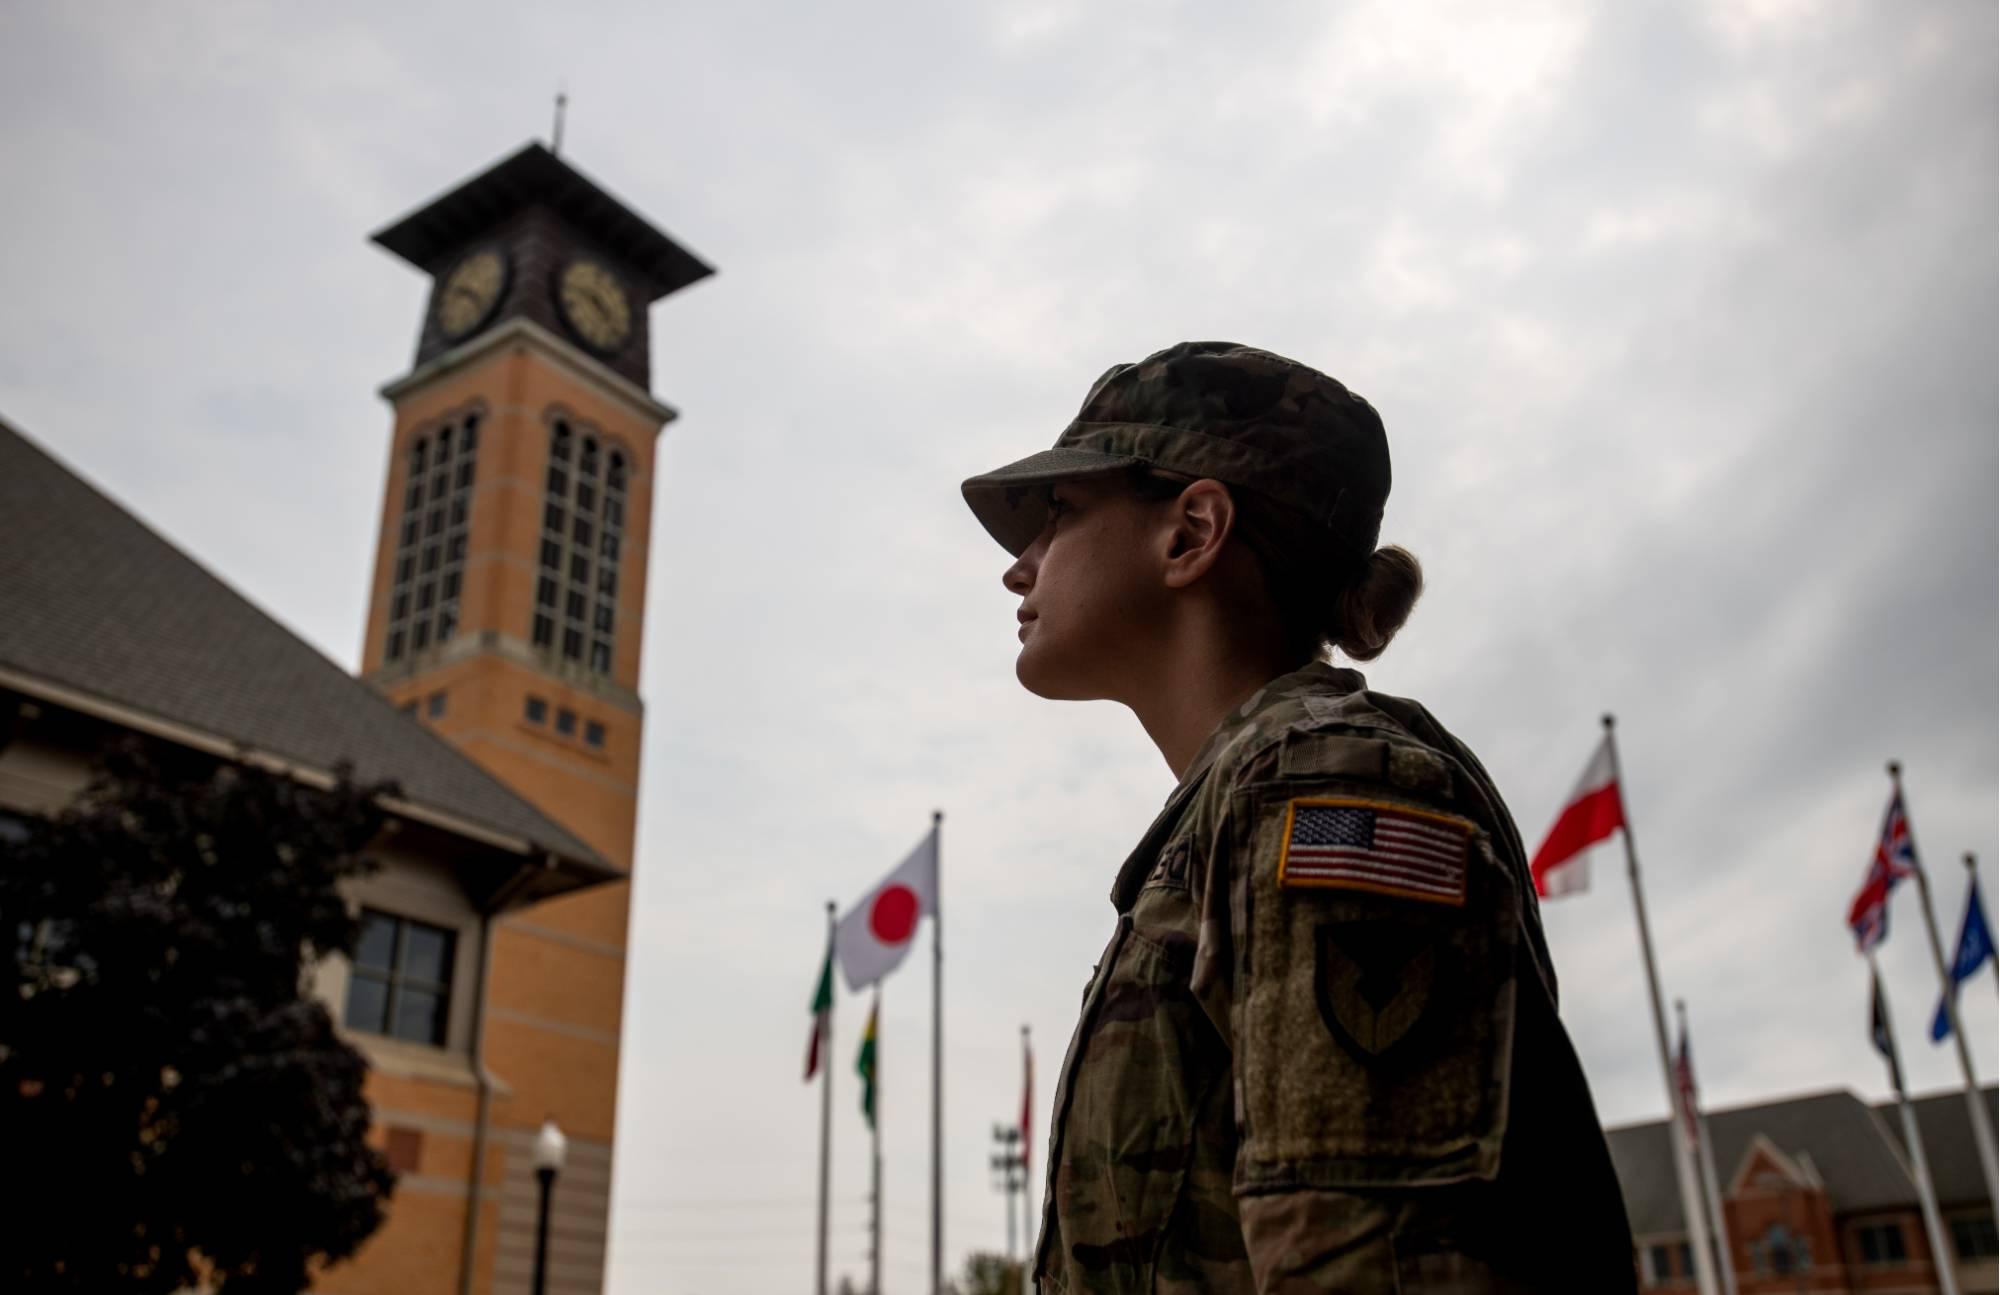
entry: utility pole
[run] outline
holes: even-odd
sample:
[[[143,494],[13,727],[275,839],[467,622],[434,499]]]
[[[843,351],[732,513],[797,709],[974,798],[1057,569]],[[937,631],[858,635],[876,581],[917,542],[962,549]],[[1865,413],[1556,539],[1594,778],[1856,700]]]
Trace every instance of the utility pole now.
[[[994,1152],[991,1158],[991,1165],[996,1177],[996,1187],[1005,1194],[1007,1214],[1007,1258],[1010,1265],[1016,1263],[1016,1196],[1025,1194],[1026,1179],[1021,1130],[1015,1126],[995,1124],[993,1128]],[[1025,1224],[1025,1204],[1021,1210]]]

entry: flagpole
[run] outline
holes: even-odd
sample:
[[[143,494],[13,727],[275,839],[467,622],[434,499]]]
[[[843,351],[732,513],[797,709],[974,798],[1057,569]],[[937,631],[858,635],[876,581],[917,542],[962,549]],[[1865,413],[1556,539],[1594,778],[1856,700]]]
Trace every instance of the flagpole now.
[[[871,1235],[869,1295],[883,1295],[881,1286],[883,1217],[881,1137],[883,1081],[882,1050],[880,1022],[881,983],[877,980],[871,1018],[874,1027],[871,1083],[873,1088],[874,1110],[871,1119]]]
[[[1680,1105],[1664,1019],[1664,1010],[1645,907],[1630,812],[1626,804],[1622,832],[1648,987],[1657,1047],[1670,1112],[1679,1111]],[[1686,1137],[1676,1135],[1671,1137],[1684,1219],[1688,1229],[1700,1295],[1719,1295],[1701,1198]],[[1608,713],[1602,716],[1615,784],[1624,798],[1623,782],[1615,744],[1615,717]]]
[[[941,810],[934,810],[932,827],[936,885],[933,897],[933,1019],[932,1116],[932,1185],[931,1258],[933,1295],[943,1295],[942,1227],[943,1201],[941,1145],[942,1113],[942,923]]]
[[[1927,875],[1915,844],[1913,822],[1902,791],[1899,762],[1891,759],[1887,766],[1896,798],[1901,803],[1921,904],[1943,998],[1943,1005],[1954,1040],[1964,1079],[1969,1119],[1991,1203],[2000,1206],[2000,1191],[1996,1191],[1996,1174],[1994,1136],[1987,1117],[1956,1003],[1956,982],[1951,976],[1945,960],[1933,909]]]
[[[1021,1148],[1022,1168],[1023,1278],[1023,1290],[1027,1287],[1030,1266],[1035,1262],[1038,1236],[1037,1216],[1033,1208],[1032,1138],[1033,1072],[1030,1026],[1024,1023],[1021,1028],[1024,1062],[1023,1126]]]
[[[1707,1120],[1698,1100],[1698,1090],[1692,1082],[1692,1063],[1690,1057],[1689,1092],[1692,1108],[1689,1114],[1694,1124],[1695,1150],[1700,1169],[1709,1221],[1714,1239],[1723,1295],[1738,1295],[1733,1251],[1724,1215]],[[1692,1051],[1684,1001],[1677,998],[1676,1009],[1683,1048]]]
[[[832,1103],[833,998],[830,994],[823,1024],[820,1056],[823,1073],[820,1142],[817,1257],[815,1295],[828,1295],[830,1135]],[[826,903],[828,950],[826,966],[830,975],[836,924],[836,903],[830,900]]]
[[[1875,955],[1872,948],[1868,955],[1874,1001],[1873,1009],[1881,1024],[1882,1040],[1886,1046],[1902,1124],[1942,1295],[1958,1295],[1953,1255],[1947,1245],[1927,1159],[1912,1106],[1906,1091],[1888,1003],[1882,991]]]

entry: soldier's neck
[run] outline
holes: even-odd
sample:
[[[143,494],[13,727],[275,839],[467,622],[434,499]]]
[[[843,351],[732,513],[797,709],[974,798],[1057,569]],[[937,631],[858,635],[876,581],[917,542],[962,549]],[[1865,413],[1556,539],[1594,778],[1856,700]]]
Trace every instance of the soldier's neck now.
[[[1196,614],[1160,639],[1161,652],[1124,698],[1178,780],[1184,780],[1206,740],[1228,716],[1268,682],[1290,670],[1280,654],[1262,645],[1245,643],[1222,616]]]

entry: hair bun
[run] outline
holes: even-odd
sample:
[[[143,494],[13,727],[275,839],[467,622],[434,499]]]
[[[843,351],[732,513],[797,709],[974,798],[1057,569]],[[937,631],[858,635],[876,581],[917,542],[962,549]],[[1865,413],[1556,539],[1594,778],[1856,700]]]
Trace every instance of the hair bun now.
[[[1376,548],[1363,562],[1357,575],[1343,590],[1338,601],[1336,624],[1328,629],[1332,643],[1347,656],[1358,661],[1370,661],[1382,653],[1405,622],[1423,590],[1423,570],[1414,555],[1398,545]]]

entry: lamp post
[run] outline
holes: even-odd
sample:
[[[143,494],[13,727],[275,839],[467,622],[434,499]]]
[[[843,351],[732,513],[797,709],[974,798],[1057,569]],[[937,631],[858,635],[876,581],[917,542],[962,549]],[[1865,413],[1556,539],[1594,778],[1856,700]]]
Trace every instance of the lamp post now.
[[[535,1259],[532,1290],[534,1295],[545,1295],[548,1241],[552,1188],[565,1160],[567,1141],[551,1116],[544,1121],[536,1140],[534,1157],[536,1174],[539,1185],[539,1205]]]

